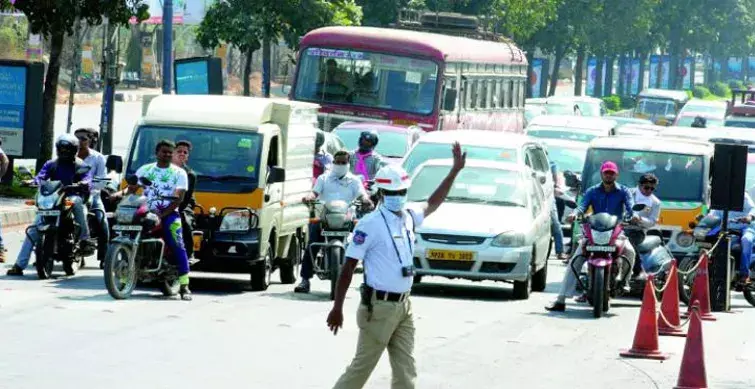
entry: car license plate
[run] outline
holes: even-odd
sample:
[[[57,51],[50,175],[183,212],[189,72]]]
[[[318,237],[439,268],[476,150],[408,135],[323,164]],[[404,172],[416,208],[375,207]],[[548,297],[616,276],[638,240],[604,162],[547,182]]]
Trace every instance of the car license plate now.
[[[320,234],[323,236],[328,236],[345,237],[351,234],[349,233],[351,232],[343,231],[324,231]]]
[[[440,250],[429,249],[426,253],[426,258],[429,260],[437,260],[460,261],[473,261],[474,259],[475,253],[470,251],[441,250]]]
[[[112,230],[119,231],[140,231],[142,230],[142,226],[136,225],[115,225]]]
[[[613,246],[588,246],[586,247],[587,251],[602,252],[614,252],[617,248]]]
[[[60,211],[58,210],[40,210],[37,212],[39,216],[58,216],[60,215]]]
[[[713,247],[713,244],[711,243],[703,242],[699,242],[698,245],[701,248],[708,249]]]

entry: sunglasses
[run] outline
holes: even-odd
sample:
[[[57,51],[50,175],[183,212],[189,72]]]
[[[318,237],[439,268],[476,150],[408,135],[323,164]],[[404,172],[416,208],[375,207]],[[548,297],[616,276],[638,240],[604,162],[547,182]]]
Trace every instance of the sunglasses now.
[[[643,190],[652,192],[655,191],[656,187],[652,186],[643,186],[642,188]]]
[[[83,142],[85,141],[89,141],[89,138],[85,136],[80,136],[82,137],[77,137],[78,140]]]

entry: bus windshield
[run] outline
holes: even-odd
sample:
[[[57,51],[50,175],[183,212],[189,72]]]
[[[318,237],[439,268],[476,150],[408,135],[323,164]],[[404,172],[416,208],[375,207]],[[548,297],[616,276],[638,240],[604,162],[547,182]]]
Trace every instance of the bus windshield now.
[[[126,174],[134,174],[139,167],[156,161],[155,146],[162,138],[173,141],[188,140],[193,145],[188,164],[197,176],[196,190],[217,192],[236,191],[252,191],[259,182],[259,169],[262,139],[258,133],[246,132],[174,127],[141,126],[137,130],[137,135],[130,156]]]
[[[600,167],[605,161],[614,161],[619,167],[618,183],[631,188],[637,186],[640,177],[646,173],[653,173],[659,181],[655,194],[661,201],[702,201],[704,186],[707,186],[707,180],[704,174],[703,157],[699,155],[693,155],[633,150],[609,149],[590,149],[587,154],[582,178],[584,183],[583,190],[595,185],[601,182]]]
[[[673,114],[675,114],[675,104],[672,100],[654,99],[646,98],[640,100],[637,105],[636,112],[647,115],[654,115],[663,116]]]
[[[434,111],[436,91],[438,87],[438,65],[432,61],[378,53],[318,48],[310,47],[302,53],[299,65],[295,94],[296,100],[320,103],[335,103],[429,115]]]

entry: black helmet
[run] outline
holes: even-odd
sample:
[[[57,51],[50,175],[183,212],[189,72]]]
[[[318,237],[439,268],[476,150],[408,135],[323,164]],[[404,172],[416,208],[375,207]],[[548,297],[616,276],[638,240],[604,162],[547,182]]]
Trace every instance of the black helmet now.
[[[363,149],[362,142],[366,141],[370,142],[372,146],[371,149],[373,149],[377,146],[379,139],[377,131],[373,130],[364,130],[360,135],[359,141],[359,145],[360,149]]]
[[[323,132],[319,131],[316,132],[316,137],[315,150],[319,151],[322,146],[324,145],[325,141],[325,137]]]
[[[698,117],[695,117],[691,127],[698,128],[706,128],[707,122],[707,121],[704,117],[700,116],[696,116]]]
[[[75,160],[76,154],[78,150],[79,144],[78,139],[74,136],[70,134],[65,134],[60,136],[56,142],[55,145],[57,155],[59,160],[71,162]]]

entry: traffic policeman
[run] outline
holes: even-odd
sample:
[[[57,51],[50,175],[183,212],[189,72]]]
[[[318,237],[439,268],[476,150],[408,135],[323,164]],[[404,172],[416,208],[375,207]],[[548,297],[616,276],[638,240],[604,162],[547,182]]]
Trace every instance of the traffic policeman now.
[[[409,294],[414,278],[413,256],[415,227],[436,210],[445,199],[457,175],[464,167],[466,156],[456,142],[452,147],[453,165],[448,174],[425,203],[406,207],[407,192],[412,182],[408,175],[400,166],[390,165],[380,168],[375,177],[375,183],[382,201],[377,209],[360,220],[355,229],[352,241],[345,252],[346,260],[337,284],[334,306],[327,318],[327,324],[335,335],[343,324],[343,303],[358,261],[363,261],[365,281],[361,288],[361,303],[357,312],[357,324],[360,330],[356,355],[336,384],[335,389],[357,389],[363,387],[387,347],[393,374],[392,388],[415,388],[416,370],[413,354],[415,329]]]

